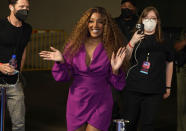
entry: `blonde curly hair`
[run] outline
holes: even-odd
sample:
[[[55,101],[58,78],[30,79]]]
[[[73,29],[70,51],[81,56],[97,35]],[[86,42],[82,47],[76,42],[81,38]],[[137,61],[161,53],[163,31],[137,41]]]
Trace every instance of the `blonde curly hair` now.
[[[70,58],[73,58],[78,52],[82,45],[87,40],[90,35],[88,30],[88,26],[89,20],[91,16],[94,13],[100,13],[104,21],[104,24],[102,38],[103,45],[106,51],[109,58],[110,60],[113,51],[115,52],[121,47],[127,44],[124,44],[125,40],[126,41],[123,36],[118,27],[115,23],[110,14],[102,7],[94,7],[96,8],[91,8],[84,12],[82,16],[78,22],[67,40],[66,43],[63,53]],[[125,62],[124,60],[124,65],[126,65]]]

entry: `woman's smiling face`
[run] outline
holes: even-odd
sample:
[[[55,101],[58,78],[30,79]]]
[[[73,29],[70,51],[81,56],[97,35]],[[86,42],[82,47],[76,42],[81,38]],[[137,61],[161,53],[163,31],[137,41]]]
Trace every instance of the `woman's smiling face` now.
[[[90,35],[90,37],[97,38],[102,36],[103,32],[104,25],[104,21],[101,16],[101,14],[97,13],[93,13],[90,18],[89,22],[88,23],[88,28]]]

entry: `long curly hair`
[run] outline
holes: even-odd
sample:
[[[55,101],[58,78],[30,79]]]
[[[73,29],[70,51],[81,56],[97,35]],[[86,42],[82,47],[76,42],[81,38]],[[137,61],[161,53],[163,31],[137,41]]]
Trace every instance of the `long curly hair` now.
[[[96,8],[91,8],[86,11],[85,11],[73,30],[66,42],[65,48],[63,49],[63,53],[70,58],[73,58],[78,52],[82,45],[87,40],[90,35],[88,29],[88,23],[90,18],[93,13],[100,13],[104,21],[104,24],[102,38],[103,45],[107,53],[109,59],[111,59],[111,56],[113,51],[115,52],[121,47],[124,45],[125,45],[124,42],[125,41],[123,36],[118,27],[115,23],[110,14],[102,7],[94,7]],[[126,65],[125,62],[124,60],[124,65]]]

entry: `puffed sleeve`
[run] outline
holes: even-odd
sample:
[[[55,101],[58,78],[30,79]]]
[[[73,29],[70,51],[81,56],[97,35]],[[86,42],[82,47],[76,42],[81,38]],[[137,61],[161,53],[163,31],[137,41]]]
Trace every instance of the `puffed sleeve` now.
[[[117,89],[118,90],[122,90],[125,86],[126,85],[125,74],[122,70],[119,70],[119,71],[118,75],[116,75],[112,73],[112,69],[110,67],[109,81],[113,87]]]
[[[67,81],[71,79],[73,73],[72,60],[67,56],[69,55],[67,52],[62,54],[64,59],[64,63],[61,63],[55,62],[52,69],[52,74],[55,80],[58,81]],[[69,44],[70,43],[66,44],[65,49],[66,51],[68,48]]]
[[[71,79],[72,73],[72,68],[70,64],[66,63],[59,63],[55,62],[52,69],[52,74],[55,80],[58,81],[67,81]]]

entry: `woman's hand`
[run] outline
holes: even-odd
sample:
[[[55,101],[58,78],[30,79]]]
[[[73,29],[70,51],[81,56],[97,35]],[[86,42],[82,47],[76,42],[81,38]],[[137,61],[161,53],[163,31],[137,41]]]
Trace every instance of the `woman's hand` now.
[[[132,37],[130,41],[130,44],[134,47],[136,43],[143,39],[144,38],[144,34],[138,34],[138,31],[136,31]]]
[[[61,52],[58,50],[52,47],[49,48],[53,51],[41,51],[39,54],[41,58],[42,56],[43,60],[50,60],[60,62],[62,62],[63,64],[64,60],[64,59]]]
[[[114,74],[118,74],[118,71],[122,64],[124,60],[126,53],[126,48],[124,47],[123,47],[119,48],[119,49],[116,54],[116,56],[114,52],[112,53],[111,62],[112,70]]]
[[[166,89],[166,93],[164,94],[163,95],[163,99],[167,99],[170,95],[171,89]]]

